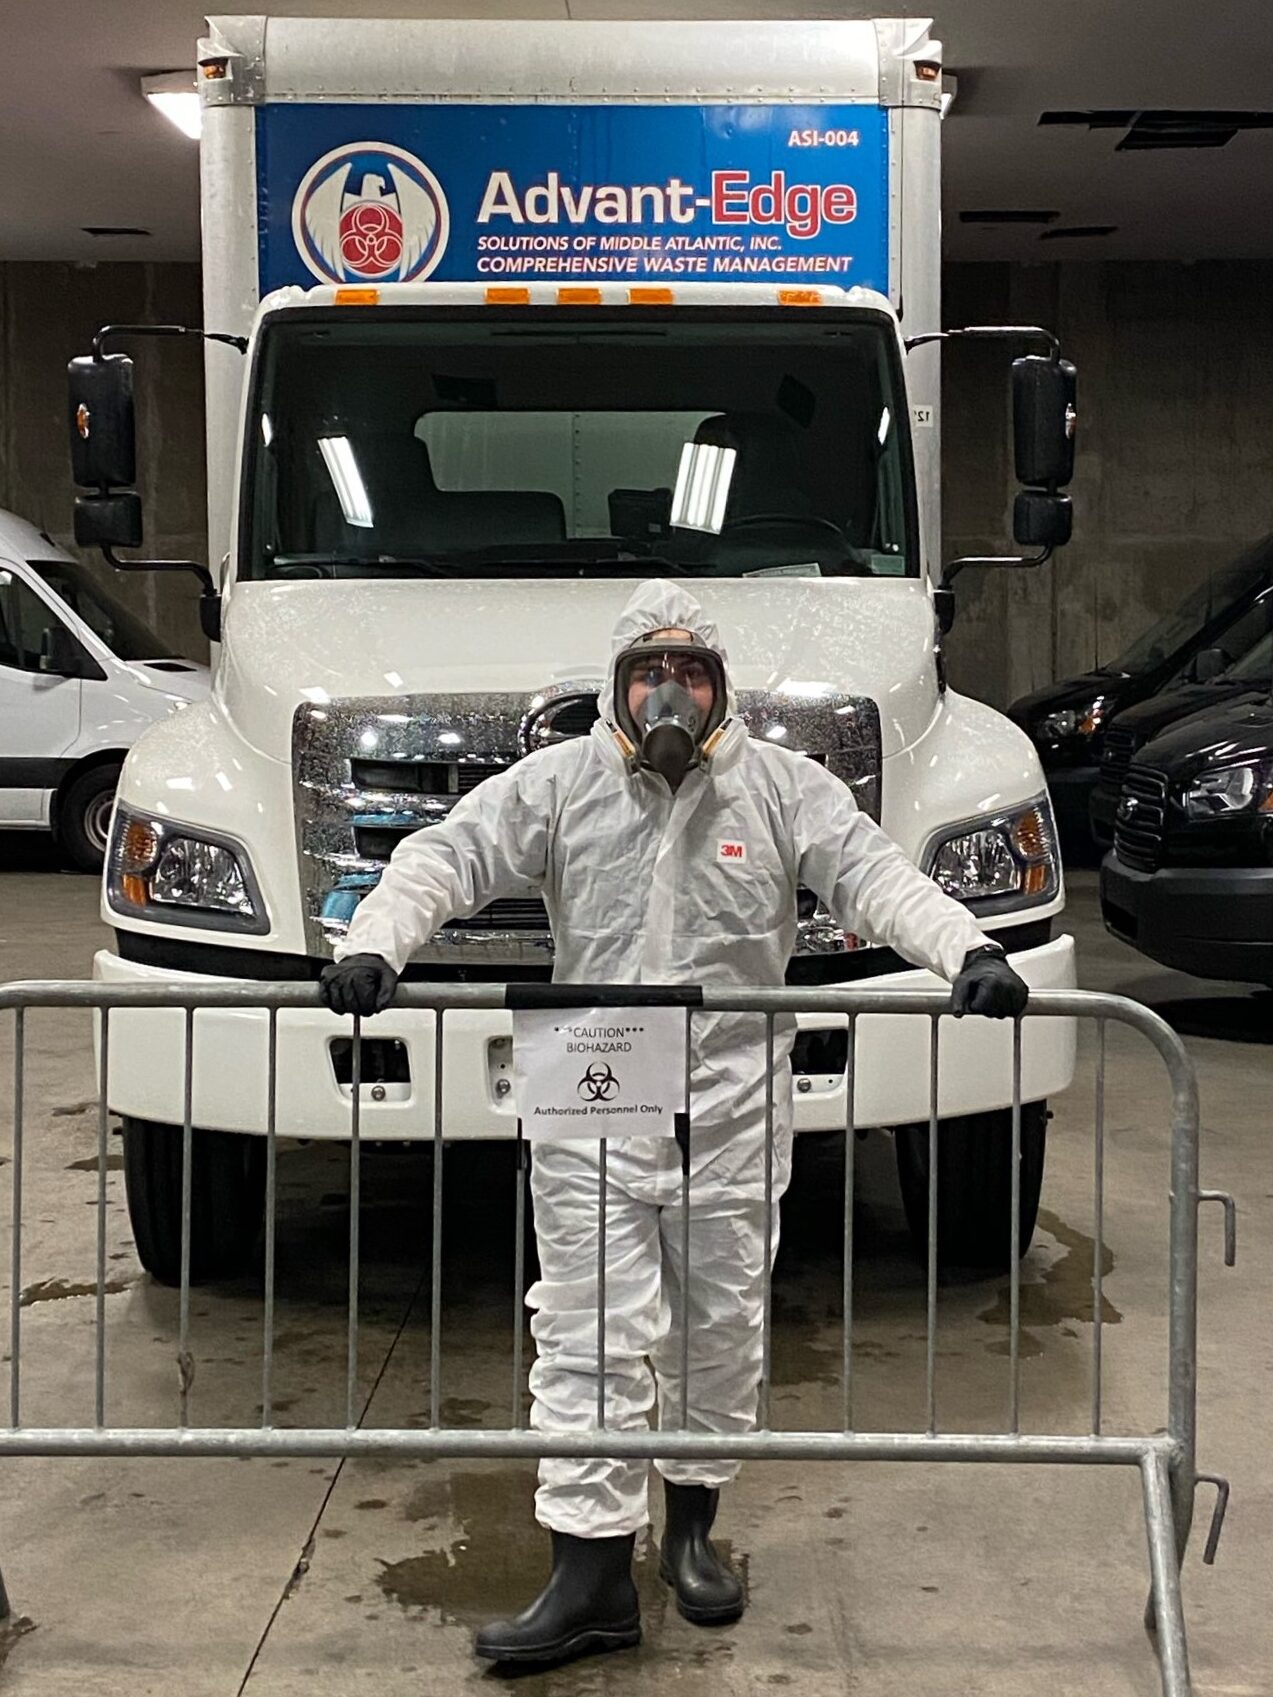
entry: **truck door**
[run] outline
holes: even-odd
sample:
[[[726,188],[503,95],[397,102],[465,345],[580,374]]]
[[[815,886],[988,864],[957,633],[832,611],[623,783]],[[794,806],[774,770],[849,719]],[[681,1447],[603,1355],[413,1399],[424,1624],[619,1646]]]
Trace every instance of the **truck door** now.
[[[82,680],[47,670],[49,659],[66,628],[51,605],[31,587],[24,568],[0,557],[0,826],[40,826],[48,823],[50,798],[62,772],[62,761],[80,734]]]

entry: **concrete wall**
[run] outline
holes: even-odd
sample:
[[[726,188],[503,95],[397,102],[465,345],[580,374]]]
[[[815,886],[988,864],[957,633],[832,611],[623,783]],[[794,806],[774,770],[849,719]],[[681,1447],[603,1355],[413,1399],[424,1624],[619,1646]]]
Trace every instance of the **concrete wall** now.
[[[148,322],[201,323],[199,268],[192,264],[62,264],[6,263],[0,267],[0,505],[30,519],[71,551],[73,488],[70,480],[65,371],[69,358],[89,351],[93,332],[104,323]],[[206,561],[206,509],[203,446],[203,359],[200,345],[138,340],[127,345],[136,362],[138,454],[145,518],[145,553],[154,557]],[[113,573],[95,553],[81,556],[114,594],[153,627],[177,653],[206,660],[208,648],[197,621],[198,582],[191,574]]]
[[[1080,444],[1075,484],[1076,542],[1037,572],[970,569],[958,579],[958,619],[948,649],[954,685],[1003,706],[1028,689],[1110,658],[1203,576],[1273,526],[1273,318],[1266,309],[1273,268],[1258,262],[1188,264],[953,265],[946,276],[946,323],[1035,322],[1057,328],[1080,373]],[[0,504],[30,516],[65,544],[70,538],[71,502],[64,414],[64,367],[102,321],[201,321],[197,268],[192,265],[58,265],[0,264]],[[202,434],[202,358],[194,346],[136,343],[140,465],[150,554],[206,560]],[[1012,496],[1006,355],[1002,349],[952,344],[945,365],[945,526],[947,555],[1008,550]],[[111,586],[183,653],[204,658],[194,578],[144,575],[114,578]]]
[[[945,322],[1033,322],[1055,328],[1079,371],[1079,447],[1074,485],[1075,542],[1036,571],[970,569],[958,578],[958,617],[949,645],[951,682],[1000,706],[1053,679],[1108,661],[1206,575],[1273,528],[1273,323],[1267,305],[1273,267],[1257,261],[1191,264],[1077,264],[1031,267],[967,265],[947,269]],[[984,346],[950,345],[944,369],[945,541],[947,554],[1006,551],[1013,496],[1004,355]]]

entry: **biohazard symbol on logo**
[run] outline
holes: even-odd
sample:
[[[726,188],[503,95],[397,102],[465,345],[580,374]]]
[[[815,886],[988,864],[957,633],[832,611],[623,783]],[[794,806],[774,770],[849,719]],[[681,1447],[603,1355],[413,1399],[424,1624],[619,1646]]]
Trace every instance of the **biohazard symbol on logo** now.
[[[619,1091],[621,1084],[608,1065],[594,1063],[581,1078],[577,1087],[578,1093],[584,1101],[592,1103],[608,1103]]]
[[[395,209],[375,202],[363,201],[352,206],[343,215],[340,222],[341,253],[348,270],[365,275],[377,275],[389,272],[400,264],[404,244],[402,221]]]

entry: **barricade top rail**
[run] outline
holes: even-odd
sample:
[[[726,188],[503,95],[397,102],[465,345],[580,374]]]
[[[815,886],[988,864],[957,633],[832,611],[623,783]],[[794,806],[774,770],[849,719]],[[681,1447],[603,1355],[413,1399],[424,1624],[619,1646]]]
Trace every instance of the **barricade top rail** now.
[[[708,1012],[751,1012],[763,1014],[951,1014],[951,993],[938,989],[882,989],[855,985],[832,988],[622,984],[598,985],[503,983],[464,984],[405,981],[399,984],[391,1007],[411,1011],[460,1011],[543,1007],[684,1006]],[[271,981],[191,983],[186,977],[145,984],[117,985],[91,980],[30,980],[0,984],[0,1010],[36,1007],[223,1009],[318,1009],[324,1005],[315,982]],[[1032,991],[1025,1016],[1110,1019],[1139,1030],[1161,1052],[1175,1089],[1196,1096],[1196,1080],[1183,1042],[1159,1014],[1129,998],[1100,991]]]

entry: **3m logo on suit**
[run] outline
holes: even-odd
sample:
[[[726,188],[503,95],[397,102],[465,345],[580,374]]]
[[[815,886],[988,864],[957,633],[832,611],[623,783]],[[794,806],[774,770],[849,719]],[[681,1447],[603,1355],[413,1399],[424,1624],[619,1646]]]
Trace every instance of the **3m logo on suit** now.
[[[745,863],[747,858],[747,852],[745,843],[738,841],[727,841],[723,840],[718,843],[717,857],[719,861],[737,864]]]

